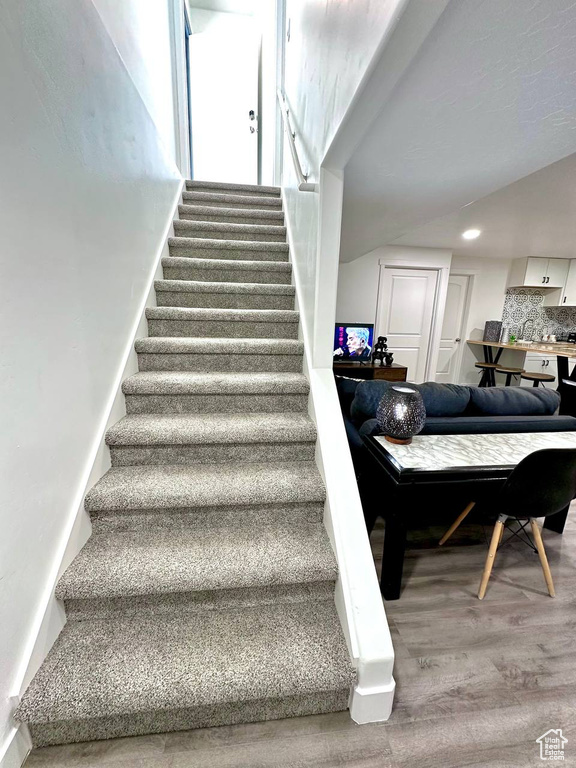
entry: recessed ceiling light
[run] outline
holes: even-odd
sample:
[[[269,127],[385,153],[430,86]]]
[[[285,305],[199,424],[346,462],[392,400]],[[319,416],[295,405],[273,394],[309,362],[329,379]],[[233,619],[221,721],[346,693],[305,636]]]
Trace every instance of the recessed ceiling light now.
[[[479,237],[481,233],[481,231],[477,229],[470,229],[463,232],[462,235],[463,239],[471,240],[475,239]]]

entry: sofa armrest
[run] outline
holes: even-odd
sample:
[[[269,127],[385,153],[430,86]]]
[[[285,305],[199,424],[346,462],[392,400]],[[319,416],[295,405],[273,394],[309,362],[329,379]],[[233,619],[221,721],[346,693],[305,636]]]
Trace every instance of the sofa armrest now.
[[[421,434],[487,434],[510,433],[576,431],[576,417],[553,415],[551,416],[476,416],[454,417],[428,417],[424,428]]]

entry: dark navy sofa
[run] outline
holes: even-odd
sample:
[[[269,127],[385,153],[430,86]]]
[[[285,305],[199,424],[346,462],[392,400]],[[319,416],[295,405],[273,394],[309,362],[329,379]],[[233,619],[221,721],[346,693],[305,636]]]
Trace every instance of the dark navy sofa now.
[[[502,433],[576,430],[576,417],[557,414],[561,398],[555,390],[542,388],[506,387],[485,388],[429,382],[421,384],[408,384],[421,392],[427,414],[425,426],[421,434],[447,434]],[[347,434],[355,465],[361,458],[364,451],[363,437],[380,433],[375,417],[377,408],[384,391],[396,383],[379,380],[359,381],[336,376],[336,382]]]

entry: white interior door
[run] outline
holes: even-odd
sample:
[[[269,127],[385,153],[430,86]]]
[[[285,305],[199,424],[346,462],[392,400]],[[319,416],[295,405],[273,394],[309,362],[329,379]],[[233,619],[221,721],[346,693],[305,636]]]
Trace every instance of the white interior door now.
[[[198,180],[253,184],[258,183],[258,119],[250,120],[249,113],[258,114],[258,69],[260,38],[255,31],[230,32],[220,31],[194,34],[190,37],[190,84],[192,149],[194,178]]]
[[[448,284],[437,366],[436,381],[442,383],[457,383],[462,350],[463,326],[469,280],[469,276],[457,275],[450,275]]]
[[[377,329],[377,334],[388,337],[388,347],[394,354],[394,362],[407,366],[408,370],[407,379],[418,383],[425,380],[432,332],[432,325],[438,281],[438,270],[413,269],[401,267],[382,267],[380,271]]]

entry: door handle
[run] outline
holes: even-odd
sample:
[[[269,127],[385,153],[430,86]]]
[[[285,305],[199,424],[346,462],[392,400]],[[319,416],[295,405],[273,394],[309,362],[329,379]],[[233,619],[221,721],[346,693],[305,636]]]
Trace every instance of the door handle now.
[[[548,284],[550,280],[549,276],[547,276],[546,279],[546,283]]]
[[[542,279],[542,284],[544,284],[546,280],[546,278],[544,275]]]
[[[257,131],[256,130],[253,126],[250,126],[250,133],[253,134]]]
[[[456,337],[455,342],[461,342],[461,338],[457,338]]]
[[[249,113],[249,118],[251,121],[256,119],[255,111],[254,110],[250,110]]]

